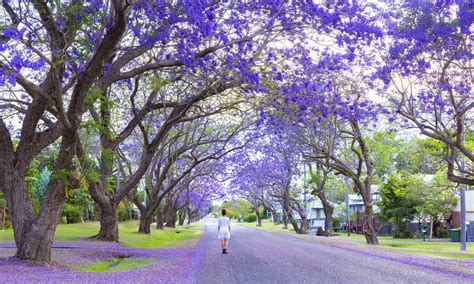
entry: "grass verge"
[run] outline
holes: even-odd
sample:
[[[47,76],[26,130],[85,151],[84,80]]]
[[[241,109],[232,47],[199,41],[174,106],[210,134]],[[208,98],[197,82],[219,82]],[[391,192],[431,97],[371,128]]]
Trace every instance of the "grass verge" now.
[[[424,242],[420,239],[396,239],[390,236],[379,236],[379,242],[381,247],[388,247],[402,251],[418,254],[463,259],[474,259],[474,242],[468,242],[466,252],[460,252],[460,242],[450,242],[449,239],[434,239],[430,241],[428,240]],[[365,243],[365,237],[362,235],[353,234],[349,237],[342,234],[334,239],[341,239],[339,240],[357,242],[363,244]]]
[[[116,258],[94,262],[81,266],[75,267],[74,270],[84,272],[111,272],[128,270],[149,264],[154,262],[157,260],[150,258],[134,258],[118,257]]]
[[[185,226],[177,226],[176,229],[166,228],[163,230],[157,230],[152,227],[151,234],[149,235],[138,233],[138,221],[131,221],[119,223],[119,230],[120,242],[128,246],[140,248],[160,248],[173,247],[191,243],[199,238],[203,232],[203,224],[197,223]],[[87,223],[69,224],[62,224],[58,225],[55,236],[55,242],[60,242],[79,241],[85,238],[95,235],[99,230],[100,226],[98,222],[85,222]],[[0,231],[0,242],[14,242],[13,235],[13,230]]]
[[[275,224],[268,220],[263,220],[262,223],[262,227],[258,227],[256,226],[256,222],[246,223],[248,222],[236,223],[237,224],[241,226],[255,228],[267,230],[276,231],[288,232],[289,231],[294,231],[293,226],[292,228],[291,224],[288,225],[288,229],[284,229],[283,226],[283,224]]]
[[[380,247],[389,249],[395,252],[403,252],[423,255],[443,257],[459,259],[474,259],[474,242],[467,242],[467,252],[461,252],[459,242],[450,242],[449,239],[434,239],[431,241],[424,242],[420,239],[396,239],[390,236],[379,236]],[[262,223],[262,227],[256,227],[256,223],[237,223],[242,226],[261,229],[272,231],[277,231],[284,232],[293,231],[291,224],[288,230],[283,229],[282,223],[277,225],[265,220]],[[316,241],[319,238],[323,238],[328,241],[351,242],[362,244],[366,243],[364,235],[360,234],[352,234],[348,238],[345,233],[333,238],[316,237]],[[303,238],[307,238],[308,236],[297,235],[297,237]]]

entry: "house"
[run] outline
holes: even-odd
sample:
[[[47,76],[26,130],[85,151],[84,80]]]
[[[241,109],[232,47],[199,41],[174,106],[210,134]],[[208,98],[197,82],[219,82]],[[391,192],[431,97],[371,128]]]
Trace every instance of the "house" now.
[[[308,223],[311,229],[315,229],[325,226],[325,215],[322,203],[318,197],[312,197],[307,204],[307,215]],[[349,203],[350,215],[354,212],[360,214],[360,218],[362,218],[362,213],[365,209],[362,197],[360,194],[349,194]],[[372,185],[372,197],[374,205],[374,212],[376,213],[380,211],[379,207],[374,204],[380,200],[380,196],[378,192],[379,185]],[[294,215],[297,222],[301,224],[301,220],[296,211]]]
[[[311,229],[316,229],[320,227],[324,227],[325,223],[325,214],[323,208],[322,202],[318,199],[320,198],[316,198],[312,200],[308,203],[307,210],[307,216],[309,225]]]
[[[474,222],[474,190],[467,190],[465,192],[466,214],[466,221],[468,224],[471,220],[472,221]],[[447,220],[449,224],[452,228],[460,228],[461,224],[461,212],[460,201],[458,201],[458,203],[453,211],[450,216],[448,216]]]
[[[357,212],[364,212],[365,209],[362,197],[361,195],[357,193],[358,194],[349,194],[349,205],[350,213]],[[377,185],[372,185],[372,198],[374,206],[374,213],[376,213],[380,212],[380,208],[375,204],[379,201],[380,201],[379,186]]]

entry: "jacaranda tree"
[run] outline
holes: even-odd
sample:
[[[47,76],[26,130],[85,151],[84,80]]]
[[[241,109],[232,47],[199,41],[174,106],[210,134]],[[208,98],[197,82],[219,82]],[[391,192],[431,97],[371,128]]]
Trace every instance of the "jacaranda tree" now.
[[[447,176],[452,182],[474,185],[474,149],[467,144],[466,136],[472,135],[472,128],[474,120],[474,106],[472,61],[474,57],[472,37],[473,29],[474,10],[468,1],[404,1],[400,3],[392,3],[388,12],[384,15],[387,34],[379,50],[385,50],[381,60],[379,74],[387,85],[389,96],[402,120],[419,129],[422,134],[442,142],[446,145]],[[465,159],[466,164],[462,167],[461,159]]]
[[[0,85],[10,93],[3,100],[0,124],[0,180],[11,214],[19,258],[50,262],[51,246],[55,229],[65,200],[65,188],[78,182],[72,172],[77,165],[74,161],[80,137],[78,132],[92,97],[106,107],[100,117],[104,132],[110,123],[108,115],[109,88],[125,83],[138,82],[138,77],[160,70],[178,69],[182,73],[209,74],[198,85],[201,91],[183,101],[179,101],[170,111],[170,119],[163,124],[163,134],[178,120],[183,118],[193,103],[240,84],[258,82],[259,75],[251,67],[258,52],[271,38],[273,29],[289,31],[292,27],[283,25],[298,17],[287,18],[297,10],[295,5],[271,1],[251,3],[203,1],[133,1],[117,0],[105,2],[99,0],[90,2],[76,1],[3,1],[2,35],[0,45],[2,56],[0,63]],[[55,164],[53,176],[48,185],[39,215],[36,219],[24,179],[26,171],[33,158],[59,138],[61,144]],[[142,172],[151,159],[162,134],[156,136],[144,153]],[[121,141],[122,137],[114,135],[103,139],[102,146],[114,145]],[[124,184],[124,189],[142,176],[140,172]],[[126,194],[127,190],[123,190],[113,200],[122,199]],[[17,145],[13,143],[15,135],[19,141]]]

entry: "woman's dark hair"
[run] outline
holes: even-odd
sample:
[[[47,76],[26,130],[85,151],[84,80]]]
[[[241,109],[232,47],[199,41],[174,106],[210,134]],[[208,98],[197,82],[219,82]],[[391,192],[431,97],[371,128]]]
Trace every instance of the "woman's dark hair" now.
[[[226,214],[226,209],[222,209],[222,215],[225,216]]]

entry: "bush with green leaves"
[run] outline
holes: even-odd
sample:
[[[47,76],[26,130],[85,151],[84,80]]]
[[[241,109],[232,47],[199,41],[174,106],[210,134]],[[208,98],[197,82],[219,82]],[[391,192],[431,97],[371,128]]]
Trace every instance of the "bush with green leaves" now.
[[[255,222],[256,222],[257,219],[256,214],[249,214],[243,218],[243,221],[246,222],[250,223]]]
[[[226,209],[227,213],[226,215],[230,218],[232,218],[236,219],[241,217],[245,218],[248,214],[252,212],[252,207],[251,203],[243,199],[241,199],[237,198],[237,199],[230,201],[228,201],[224,203],[217,208],[217,215],[218,217],[221,213],[222,209]]]
[[[410,239],[414,237],[414,234],[407,229],[402,229],[404,230],[399,230],[398,233],[394,234],[394,238],[406,239]]]
[[[63,216],[67,218],[66,219],[68,224],[75,223],[79,223],[83,221],[82,216],[82,211],[79,207],[65,203],[67,204],[64,205]]]
[[[119,209],[118,214],[118,219],[120,222],[127,221],[131,219],[130,209],[128,208],[121,208],[123,209]]]
[[[450,235],[448,229],[447,229],[443,227],[440,227],[436,230],[435,235],[438,238],[448,238]]]

